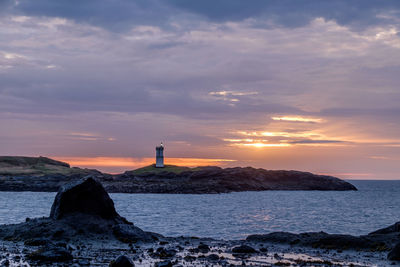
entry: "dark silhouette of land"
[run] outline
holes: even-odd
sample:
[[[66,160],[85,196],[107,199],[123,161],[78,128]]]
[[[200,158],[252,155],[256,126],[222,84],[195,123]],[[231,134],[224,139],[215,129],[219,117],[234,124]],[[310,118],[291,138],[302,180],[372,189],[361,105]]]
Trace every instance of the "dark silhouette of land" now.
[[[191,168],[171,165],[167,165],[163,168],[157,168],[153,165],[115,175],[107,174],[93,169],[71,168],[69,164],[44,157],[0,157],[0,191],[34,191],[55,192],[64,184],[91,175],[102,183],[107,192],[118,193],[168,193],[187,194],[224,193],[246,191],[284,190],[336,190],[340,191],[351,190],[358,190],[352,184],[335,177],[291,170],[267,170],[258,168],[246,167],[223,168],[211,166]]]

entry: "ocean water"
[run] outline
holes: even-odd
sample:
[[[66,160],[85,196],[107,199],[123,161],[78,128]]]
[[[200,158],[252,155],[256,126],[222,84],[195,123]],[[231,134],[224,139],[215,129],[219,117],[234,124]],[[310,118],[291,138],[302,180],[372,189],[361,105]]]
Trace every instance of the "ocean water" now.
[[[360,191],[282,191],[242,192],[225,194],[195,195],[167,194],[111,194],[118,212],[139,227],[147,231],[152,231],[168,236],[195,236],[231,239],[241,239],[250,234],[265,233],[276,231],[304,232],[309,231],[324,231],[330,233],[366,234],[377,229],[388,226],[400,220],[400,181],[351,181]],[[55,193],[21,192],[0,192],[0,224],[6,224],[24,222],[26,217],[32,217],[48,216]]]

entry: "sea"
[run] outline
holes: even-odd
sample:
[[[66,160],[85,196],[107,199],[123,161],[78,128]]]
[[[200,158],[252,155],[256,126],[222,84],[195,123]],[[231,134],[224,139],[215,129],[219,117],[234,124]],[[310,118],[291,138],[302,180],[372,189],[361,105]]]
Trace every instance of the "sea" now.
[[[286,231],[295,233],[323,231],[329,233],[361,235],[391,225],[400,220],[400,181],[367,181],[353,180],[349,182],[357,187],[359,191],[281,191],[239,192],[223,194],[129,194],[115,193],[110,195],[114,201],[117,212],[139,227],[146,231],[156,232],[168,236],[189,236],[208,237],[222,239],[242,239],[251,234],[263,234],[278,231]],[[0,224],[10,224],[23,222],[28,218],[48,216],[56,193],[40,192],[0,192]]]

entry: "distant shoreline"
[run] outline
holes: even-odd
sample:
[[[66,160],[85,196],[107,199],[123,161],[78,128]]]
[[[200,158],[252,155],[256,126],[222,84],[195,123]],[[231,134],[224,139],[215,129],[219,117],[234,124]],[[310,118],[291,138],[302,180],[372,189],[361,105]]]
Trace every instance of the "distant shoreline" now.
[[[91,169],[72,168],[66,163],[43,157],[0,157],[0,191],[56,192],[64,184],[88,176],[92,176],[101,182],[109,193],[157,193],[180,194],[210,194],[251,191],[284,190],[318,190],[327,191],[332,190],[337,191],[358,190],[355,186],[348,182],[332,176],[314,174],[307,172],[279,170],[270,170],[248,167],[223,168],[211,166],[191,168],[172,165],[167,165],[163,168],[157,168],[153,165],[148,166],[116,175],[107,174]]]

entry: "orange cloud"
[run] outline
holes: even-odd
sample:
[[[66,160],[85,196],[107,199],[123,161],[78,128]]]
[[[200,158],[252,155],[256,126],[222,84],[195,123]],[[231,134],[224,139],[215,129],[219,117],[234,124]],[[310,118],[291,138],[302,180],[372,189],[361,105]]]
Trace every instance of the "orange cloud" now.
[[[324,122],[323,121],[323,119],[319,118],[314,118],[298,116],[282,116],[280,117],[272,117],[273,120],[278,121],[298,122],[318,123]]]

